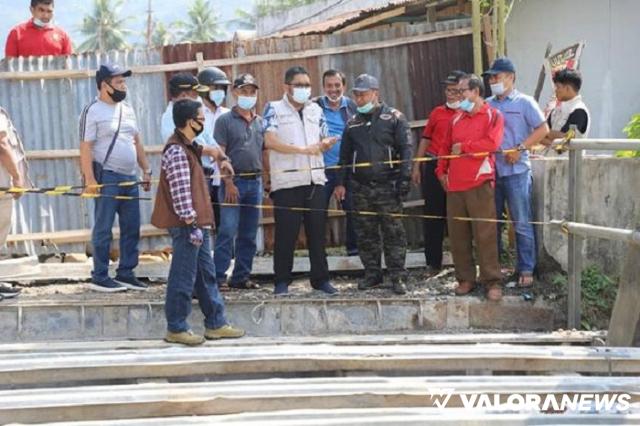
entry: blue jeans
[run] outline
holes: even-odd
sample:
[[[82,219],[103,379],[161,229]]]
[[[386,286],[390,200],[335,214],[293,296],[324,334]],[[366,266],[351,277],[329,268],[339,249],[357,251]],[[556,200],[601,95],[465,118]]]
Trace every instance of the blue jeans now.
[[[215,268],[211,254],[211,240],[210,233],[203,229],[203,244],[199,247],[190,243],[189,238],[191,227],[177,227],[168,229],[172,240],[173,254],[169,273],[165,303],[165,313],[169,332],[177,333],[190,330],[187,320],[192,308],[192,300],[194,289],[201,310],[205,317],[205,327],[214,329],[227,325],[223,299],[219,292],[215,279]]]
[[[346,248],[348,253],[357,252],[358,249],[357,244],[357,239],[353,214],[349,213],[346,213]],[[328,209],[330,200],[337,185],[337,180],[338,170],[327,170],[326,173],[327,181],[324,187],[325,191],[326,205]],[[350,185],[347,184],[345,199],[341,204],[342,209],[348,211],[353,210],[353,203]]]
[[[260,209],[251,207],[233,207],[221,206],[220,225],[217,231],[214,254],[217,282],[221,284],[226,281],[226,272],[235,254],[235,264],[232,276],[229,282],[230,285],[239,285],[247,282],[251,273],[253,261],[256,251],[256,238],[260,215]],[[263,187],[261,178],[253,180],[235,177],[234,183],[238,190],[238,204],[244,205],[257,206],[262,204]],[[225,191],[225,185],[221,184],[218,198],[224,203]]]
[[[536,248],[534,228],[530,223],[533,217],[532,208],[532,173],[528,171],[524,173],[496,178],[496,204],[497,218],[502,220],[505,209],[505,202],[508,207],[511,221],[515,221],[514,225],[516,236],[517,260],[517,271],[521,273],[533,273],[536,263]],[[501,238],[503,224],[498,224],[498,246],[502,253],[502,245]]]
[[[92,234],[93,256],[94,268],[92,272],[92,280],[97,283],[103,282],[109,278],[108,273],[111,243],[113,238],[112,231],[116,213],[118,214],[120,233],[120,253],[119,266],[117,270],[117,277],[129,278],[134,275],[133,271],[138,264],[138,245],[140,237],[140,209],[138,200],[127,201],[110,198],[96,198],[95,203],[95,222]],[[128,196],[139,197],[139,192],[138,186],[123,187],[113,186],[106,186],[101,189],[101,194],[109,196]],[[136,181],[138,177],[120,174],[105,169],[102,174],[102,184],[109,184],[132,181]]]

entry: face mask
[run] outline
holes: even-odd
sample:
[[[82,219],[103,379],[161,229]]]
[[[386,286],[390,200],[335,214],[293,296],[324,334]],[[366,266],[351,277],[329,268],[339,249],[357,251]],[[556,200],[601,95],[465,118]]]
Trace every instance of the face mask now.
[[[209,93],[209,98],[216,106],[220,106],[223,104],[226,94],[224,90],[214,90]]]
[[[302,104],[306,103],[309,99],[311,95],[311,88],[299,88],[297,87],[293,89],[293,97],[294,101],[300,104]]]
[[[448,108],[453,109],[459,109],[460,107],[461,102],[459,101],[455,101],[457,102],[447,102],[446,104]]]
[[[505,89],[503,81],[498,83],[490,85],[492,94],[499,96],[505,93]]]
[[[460,109],[468,113],[470,113],[473,109],[475,107],[475,103],[467,99],[466,99],[461,102],[460,101],[459,109]]]
[[[46,28],[50,26],[50,23],[47,23],[37,18],[33,18],[33,21],[34,25],[40,28]]]
[[[201,122],[197,120],[193,120],[201,126],[199,127],[201,128],[197,129],[192,125],[191,124],[191,129],[194,133],[196,136],[196,137],[203,133],[204,129],[204,124]]]
[[[370,101],[370,102],[360,107],[357,107],[357,111],[362,114],[367,114],[371,112],[373,110],[374,106],[373,102]]]
[[[109,85],[113,90],[113,93],[108,94],[111,97],[113,101],[117,103],[121,102],[126,98],[127,92],[116,89],[113,86]]]
[[[332,103],[338,103],[342,98],[342,96],[339,96],[335,98],[333,98],[327,95],[327,99]]]
[[[237,102],[238,107],[244,110],[251,110],[255,106],[257,101],[257,97],[239,96],[238,99],[238,104]]]

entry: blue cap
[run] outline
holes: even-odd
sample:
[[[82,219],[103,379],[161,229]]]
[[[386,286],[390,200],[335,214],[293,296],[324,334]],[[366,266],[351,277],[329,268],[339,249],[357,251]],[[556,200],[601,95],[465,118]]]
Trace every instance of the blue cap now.
[[[362,74],[356,78],[352,91],[358,91],[379,90],[379,85],[378,80],[374,77],[370,75],[366,74]]]
[[[101,82],[108,78],[119,76],[129,77],[133,74],[131,70],[125,70],[116,64],[102,64],[99,69],[96,73],[96,81],[99,86]]]
[[[515,67],[513,63],[509,58],[505,57],[501,57],[496,59],[493,63],[490,69],[486,71],[482,74],[483,76],[488,75],[494,75],[502,72],[511,73],[516,73]]]

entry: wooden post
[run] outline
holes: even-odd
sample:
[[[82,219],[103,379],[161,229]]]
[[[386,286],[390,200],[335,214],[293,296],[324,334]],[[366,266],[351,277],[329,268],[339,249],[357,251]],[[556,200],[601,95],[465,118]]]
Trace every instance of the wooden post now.
[[[505,24],[506,16],[506,9],[505,0],[497,0],[498,6],[497,13],[498,11],[498,38],[497,42],[498,44],[497,48],[498,56],[501,57],[506,55],[505,41],[506,35],[506,22]]]
[[[197,52],[196,55],[196,60],[198,72],[199,73],[205,68],[204,65],[204,57],[203,52]]]
[[[623,270],[609,327],[607,338],[607,342],[608,346],[640,346],[640,298],[640,246],[630,243],[625,266]]]
[[[480,0],[472,0],[472,24],[473,42],[474,64],[474,70],[475,74],[479,76],[483,72],[482,53],[481,22]]]

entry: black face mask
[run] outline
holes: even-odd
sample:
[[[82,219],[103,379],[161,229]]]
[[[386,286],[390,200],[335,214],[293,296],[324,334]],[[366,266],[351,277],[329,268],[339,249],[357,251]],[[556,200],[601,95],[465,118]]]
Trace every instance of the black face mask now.
[[[109,84],[107,85],[113,89],[113,93],[108,94],[112,99],[113,101],[117,103],[121,102],[126,98],[127,92],[116,89],[112,86]]]
[[[201,122],[197,120],[193,120],[201,126],[199,127],[201,128],[197,129],[192,125],[191,124],[191,129],[194,133],[196,136],[196,137],[203,133],[204,129],[204,123]]]

